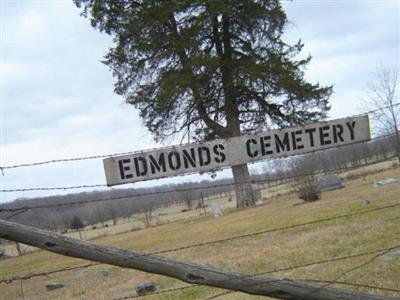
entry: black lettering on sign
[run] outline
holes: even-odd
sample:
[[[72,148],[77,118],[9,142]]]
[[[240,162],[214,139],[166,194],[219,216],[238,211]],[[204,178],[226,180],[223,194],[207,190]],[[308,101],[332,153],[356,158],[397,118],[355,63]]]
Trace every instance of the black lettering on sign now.
[[[339,124],[335,124],[337,125],[333,125],[333,135],[334,143],[336,143],[340,140],[342,142],[344,142],[343,135],[342,137],[343,131],[343,126]]]
[[[300,144],[302,141],[302,136],[301,138],[302,130],[296,130],[298,131],[291,132],[291,133],[292,140],[293,150],[302,149],[304,148],[304,145]]]
[[[168,158],[169,166],[172,170],[178,170],[181,166],[180,156],[178,152],[171,152],[168,154]]]
[[[186,169],[189,168],[189,162],[191,166],[192,167],[196,168],[196,159],[195,150],[194,148],[190,148],[190,153],[185,149],[182,151],[183,155],[184,166]]]
[[[215,161],[218,163],[223,163],[225,161],[226,157],[224,152],[222,151],[225,149],[223,145],[222,144],[218,144],[213,147],[214,154],[215,154],[219,157],[215,157]]]
[[[166,172],[166,166],[164,153],[161,153],[158,160],[155,159],[151,154],[149,155],[150,165],[151,170],[152,174],[155,174],[157,170],[157,172],[161,172],[161,170],[164,172]]]
[[[247,155],[252,158],[256,157],[258,155],[258,151],[257,150],[251,151],[251,145],[249,144],[253,144],[257,145],[257,141],[254,139],[250,139],[246,141],[246,143]]]
[[[327,139],[329,136],[329,129],[330,129],[329,125],[325,125],[327,126],[320,127],[319,130],[320,144],[322,145],[326,145],[331,144],[331,140]]]
[[[271,150],[267,150],[271,145],[270,140],[271,142],[271,136],[264,136],[260,138],[261,148],[261,152],[263,156],[273,154],[273,151]]]
[[[210,151],[207,147],[203,146],[201,147],[199,147],[198,150],[200,166],[206,166],[210,164],[211,160]],[[204,156],[205,154],[205,158]]]
[[[135,157],[134,160],[134,162],[136,174],[137,177],[144,176],[147,174],[147,163],[144,157]]]
[[[280,135],[274,134],[276,147],[276,152],[279,153],[282,151],[285,151],[285,147],[287,152],[288,151],[290,151],[289,134],[287,131],[284,135],[284,137],[282,141],[279,136]]]
[[[308,128],[310,129],[305,129],[305,131],[308,135],[309,133],[310,146],[313,147],[314,147],[315,143],[314,142],[314,137],[313,133],[314,134],[316,130],[316,128]]]
[[[124,164],[128,164],[132,161],[129,159],[126,159],[122,160],[118,160],[119,169],[120,171],[120,175],[121,179],[124,179],[133,178],[133,176],[131,173],[127,173],[124,171],[130,171],[130,167],[128,166],[124,166]]]
[[[354,128],[356,123],[357,122],[353,121],[350,123],[351,122],[346,122],[347,128],[348,128],[350,132],[350,136],[351,140],[354,140],[355,139]]]

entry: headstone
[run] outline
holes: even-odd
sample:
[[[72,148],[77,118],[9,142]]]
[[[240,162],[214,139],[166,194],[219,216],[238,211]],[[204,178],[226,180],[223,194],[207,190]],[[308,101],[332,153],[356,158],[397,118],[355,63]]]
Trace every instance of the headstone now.
[[[106,270],[101,270],[100,272],[102,277],[106,277],[109,276],[109,272]]]
[[[266,203],[262,200],[260,199],[256,201],[255,204],[257,206],[261,206],[265,204]]]
[[[400,158],[398,157],[394,157],[396,158],[392,158],[393,165],[394,164],[399,164],[400,162]]]
[[[132,231],[138,231],[142,229],[140,225],[136,224],[135,223],[132,227]]]
[[[221,206],[217,203],[213,202],[212,204],[211,202],[211,206],[214,217],[219,217],[223,215],[223,212]]]
[[[151,293],[156,291],[156,283],[152,281],[147,281],[139,285],[135,288],[137,295],[141,296],[146,294]]]
[[[376,188],[384,185],[396,183],[398,182],[398,180],[394,178],[386,178],[378,181],[374,181],[374,185],[373,183],[374,188]]]
[[[324,176],[318,179],[319,188],[321,192],[324,192],[338,189],[343,188],[343,186],[342,181],[340,177],[336,175],[327,175],[329,176]]]
[[[60,283],[47,283],[46,285],[46,289],[49,291],[57,289],[65,287],[64,286],[64,285]]]

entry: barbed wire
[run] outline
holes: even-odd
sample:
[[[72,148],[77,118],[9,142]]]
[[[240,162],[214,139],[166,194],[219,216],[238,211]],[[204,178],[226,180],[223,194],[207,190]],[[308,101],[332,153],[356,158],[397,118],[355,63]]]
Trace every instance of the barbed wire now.
[[[219,183],[213,185],[209,185],[201,187],[192,187],[181,189],[161,191],[151,192],[136,194],[107,198],[93,200],[93,202],[121,199],[131,197],[135,197],[168,193],[177,192],[181,192],[202,189],[215,188],[213,187],[231,186],[241,184],[252,183],[254,184],[267,182],[270,179],[251,179],[251,180],[239,182]],[[42,187],[34,188],[16,189],[0,190],[0,192],[17,192],[15,191],[23,192],[37,190],[63,190],[80,188],[95,187],[108,187],[103,184],[97,184],[95,185],[82,185],[78,186],[56,187]],[[308,174],[299,174],[301,175],[288,176],[284,178],[272,179],[272,181],[278,181],[282,180],[291,179],[303,176]],[[362,166],[366,166],[378,163],[395,157],[395,154],[384,159],[368,163]],[[360,166],[353,166],[347,167],[337,168],[329,172],[335,171],[334,172],[352,169],[359,167]],[[370,140],[374,140],[386,138],[393,135],[391,133],[386,135],[380,136]],[[84,201],[68,202],[72,205],[92,201]],[[327,149],[321,149],[306,153],[319,152],[329,150]],[[324,170],[319,172],[313,172],[313,175],[321,174],[322,173],[326,173]],[[348,144],[335,147],[336,148],[350,146],[354,144]],[[361,141],[353,143],[356,144],[366,142],[364,141]],[[298,154],[292,156],[300,156],[306,154]],[[61,206],[67,205],[69,204],[61,204]],[[43,209],[43,206],[39,207]],[[2,210],[0,208],[0,213]]]
[[[384,209],[396,207],[400,205],[400,203],[389,205],[368,210],[316,220],[309,222],[272,229],[216,240],[203,242],[171,249],[161,250],[146,254],[139,255],[151,255],[172,252],[216,243],[229,241],[241,238],[245,238],[267,233],[286,230],[294,228],[333,220],[341,218],[350,217]],[[46,205],[31,207],[25,207],[6,209],[0,209],[0,211],[16,212],[7,218],[7,219],[31,209],[44,208],[79,204],[135,197],[165,193],[179,192],[179,190],[167,191],[137,194],[131,196],[127,195],[103,199],[93,199],[89,201],[80,201],[65,203],[61,203],[50,205]],[[8,279],[0,280],[0,283],[10,283],[16,280],[26,280],[35,277],[48,275],[61,272],[78,270],[101,264],[99,263],[92,263],[90,264],[71,267],[45,272],[29,274],[21,277],[15,277]],[[143,152],[141,151],[118,153],[111,155],[104,155],[47,161],[43,162],[16,165],[4,167],[0,167],[1,171],[7,169],[39,165],[64,161],[73,161],[98,158]],[[43,190],[62,190],[80,188],[105,187],[107,185],[101,184],[96,184],[92,185],[86,185],[63,187],[45,187],[9,190],[0,190],[4,192]],[[399,245],[391,248],[381,249],[378,254],[367,262],[345,272],[332,281],[325,281],[325,286],[319,287],[322,288],[332,284],[340,283],[337,279],[348,273],[365,266],[377,258],[391,251],[400,247]],[[400,291],[394,289],[377,287],[351,283],[341,283],[344,284],[390,291]],[[262,180],[254,180],[238,183],[229,183],[214,185],[214,187],[248,183],[264,182],[268,180],[264,179]],[[164,293],[189,288],[198,285],[193,285],[160,291],[156,293]],[[210,185],[205,187],[193,187],[180,190],[181,191],[204,189],[209,189]],[[288,270],[304,267],[315,264],[315,262],[295,267],[285,268]],[[346,145],[340,145],[332,148],[345,147],[360,143],[365,143],[365,141],[351,143]],[[330,150],[331,148],[312,151],[297,155],[304,155],[310,153]],[[340,259],[346,259],[360,256],[368,254],[365,253],[356,255],[344,257]],[[370,141],[391,136],[392,133],[384,136],[374,138]],[[277,180],[293,179],[300,176],[291,176],[283,179],[281,178]],[[340,258],[325,260],[327,262],[338,260]],[[380,110],[366,112],[369,114]],[[257,276],[261,274],[248,275],[251,276]],[[117,298],[120,299],[131,299],[129,298]],[[269,271],[270,273],[279,271]],[[262,284],[257,281],[257,284]],[[138,297],[135,294],[134,298]],[[348,168],[342,168],[347,170]]]
[[[59,187],[38,187],[26,188],[8,189],[4,189],[0,190],[0,192],[4,193],[19,192],[41,191],[43,191],[63,190],[82,189],[100,187],[109,187],[105,184],[86,184],[84,185],[67,186]]]
[[[0,283],[8,283],[12,282],[16,280],[23,280],[39,276],[43,276],[60,272],[80,269],[90,267],[95,265],[99,265],[99,263],[92,263],[87,265],[72,267],[68,267],[61,269],[48,272],[44,272],[33,274],[29,274],[25,276],[20,277],[16,277],[0,281]],[[145,254],[138,254],[138,256],[152,255],[157,254],[169,252],[174,252],[179,250],[186,249],[193,247],[197,247],[212,243],[230,240],[232,240],[232,236],[231,238],[224,239],[206,242],[201,243],[194,245],[187,246],[176,248],[157,251],[151,253]],[[331,218],[316,220],[311,222],[307,222],[307,224],[315,224],[315,223],[334,219],[340,217],[348,217],[369,212],[379,210],[384,208],[382,207],[356,213],[349,214],[338,216],[334,216]],[[285,230],[296,227],[301,226],[298,224],[269,230],[268,232],[271,232],[281,230]],[[312,263],[304,264],[300,266],[295,266],[290,268],[278,269],[268,272],[276,272],[284,270],[289,270],[295,267],[303,267],[311,265],[317,263],[315,262]],[[392,247],[391,248],[381,249],[377,251],[368,251],[369,255],[373,252],[375,253],[384,251],[388,251],[392,249],[400,247],[400,246]],[[346,259],[343,257],[341,258],[333,258],[325,260],[325,262],[329,262],[334,261],[341,259]],[[360,254],[346,256],[346,258],[355,257],[362,255],[368,255],[367,252]],[[260,231],[255,233],[242,235],[241,237],[253,236],[261,233]],[[393,205],[389,206],[384,207],[386,208],[393,207]],[[256,284],[260,284],[259,280],[258,278]],[[394,205],[400,205],[400,203],[398,203]],[[191,266],[190,263],[186,265]],[[234,237],[235,239],[240,237]],[[252,276],[258,276],[253,274]],[[171,290],[167,291],[170,292]]]
[[[295,280],[307,282],[324,283],[334,284],[347,285],[356,287],[360,287],[373,289],[385,291],[394,292],[400,292],[400,289],[396,289],[392,288],[377,286],[365,284],[356,283],[352,283],[345,281],[335,281],[323,280],[309,279],[305,279],[297,278],[293,280]]]
[[[269,188],[287,184],[296,179],[310,174],[306,173],[303,174],[287,176],[272,180],[266,179],[254,179],[238,182],[217,183],[204,186],[195,186],[171,190],[164,190],[149,192],[127,194],[118,196],[109,197],[84,200],[80,200],[61,203],[57,203],[32,206],[24,206],[13,208],[0,208],[0,212],[15,212],[23,210],[25,211],[35,209],[51,208],[60,207],[89,204],[123,199],[128,200],[135,198],[167,194],[178,193],[216,188],[223,187],[232,187],[243,184],[263,184],[267,183]],[[312,175],[318,175],[333,172],[339,172],[348,171],[359,168],[360,166],[349,166],[338,168],[327,172],[325,171],[312,172]],[[362,165],[364,167],[386,161],[396,156],[394,155],[381,160],[374,161]],[[275,181],[275,184],[270,182]]]
[[[315,261],[304,264],[281,268],[274,269],[269,271],[248,275],[246,276],[257,276],[298,269],[316,265],[339,261],[385,252],[391,251],[400,247],[398,244],[397,246],[368,251],[355,254],[320,260]],[[63,272],[80,270],[99,265],[101,263],[92,263],[88,264],[63,268],[45,272],[33,273],[22,276],[17,276],[6,279],[0,280],[0,284],[9,284],[15,281],[26,280],[38,277],[46,276]],[[296,280],[303,281],[337,284],[341,284],[353,286],[363,287],[394,292],[400,292],[400,290],[386,287],[380,287],[376,286],[345,282],[317,280],[313,279],[294,279]],[[115,298],[112,300],[120,300],[137,298],[179,291],[199,286],[197,285],[188,285],[180,287],[162,290],[146,295],[134,295]],[[236,291],[226,291],[222,294],[234,293]],[[213,295],[217,297],[221,295]]]
[[[340,218],[354,216],[400,205],[400,202],[395,204],[383,207],[375,208],[364,211],[322,219],[312,221],[300,224],[297,224],[279,228],[272,229],[265,231],[242,235],[223,239],[200,243],[192,245],[169,249],[152,252],[148,254],[139,254],[142,255],[151,255],[177,251],[190,248],[202,246],[209,244],[231,240],[245,237],[254,236],[263,233],[285,230],[304,225],[308,225]],[[365,252],[353,255],[349,255],[341,257],[332,258],[286,268],[277,269],[266,272],[249,275],[252,276],[258,276],[261,274],[272,273],[282,271],[286,271],[318,264],[330,262],[362,256],[382,252],[387,253],[392,250],[400,247],[399,245],[394,247],[388,248]],[[16,280],[24,280],[39,276],[45,276],[51,274],[67,271],[71,271],[86,268],[101,264],[99,263],[93,263],[84,265],[72,267],[67,267],[62,269],[45,272],[30,274],[24,276],[1,280],[0,283],[10,283]],[[163,293],[176,291],[176,289],[171,289],[164,291],[159,291],[159,293]],[[185,289],[190,287],[180,287],[179,290]],[[326,283],[335,283],[334,280]],[[125,297],[121,299],[129,299],[129,297]],[[259,278],[256,284],[259,284]],[[391,288],[382,288],[388,290]],[[380,286],[375,288],[380,289]],[[352,283],[346,283],[350,285]]]
[[[155,251],[143,254],[140,256],[152,255],[156,255],[190,249],[212,244],[230,241],[274,232],[283,231],[295,228],[319,223],[326,222],[337,219],[351,217],[365,214],[381,210],[386,209],[392,208],[400,206],[400,202],[394,204],[370,209],[362,211],[319,219],[307,222],[281,227],[274,228],[266,230],[234,236],[226,238],[208,241],[184,246]],[[70,267],[60,269],[47,272],[42,272],[38,273],[30,274],[20,277],[15,277],[7,279],[1,280],[0,279],[0,283],[10,283],[16,280],[21,280],[28,279],[39,276],[43,276],[47,274],[51,274],[60,272],[67,271],[71,268],[72,271],[76,268],[84,268],[97,265],[101,263],[92,263],[86,265],[74,267]],[[367,252],[362,254],[358,254],[354,256],[365,255],[373,253],[377,253],[377,250],[372,252]],[[288,269],[284,268],[274,270],[273,272],[285,271]],[[323,262],[335,261],[335,259],[330,259]],[[349,258],[353,256],[345,256]],[[315,264],[314,262],[309,265]],[[309,266],[307,265],[301,265],[304,266]],[[378,251],[383,251],[382,249]]]
[[[323,218],[307,222],[296,224],[280,227],[258,231],[256,232],[239,235],[226,238],[209,241],[194,244],[185,246],[177,247],[172,249],[156,251],[150,254],[160,254],[182,250],[186,250],[191,248],[195,248],[212,244],[224,242],[231,241],[243,238],[251,237],[274,232],[283,231],[300,227],[322,223],[344,218],[352,217],[366,214],[386,209],[398,207],[400,206],[400,202],[390,205],[384,206],[347,214],[339,215],[326,218]]]
[[[2,172],[7,169],[12,169],[24,167],[38,166],[48,164],[63,162],[72,162],[86,160],[98,159],[118,156],[127,155],[137,154],[153,150],[161,150],[170,148],[170,146],[165,146],[163,147],[151,148],[144,150],[130,151],[126,152],[108,153],[110,154],[93,155],[77,157],[69,158],[64,158],[48,160],[44,161],[14,164],[6,166],[0,166],[1,173]],[[353,115],[346,118],[352,118],[361,116],[375,113],[379,111],[382,111],[389,108],[399,106],[400,102],[394,104],[367,111],[362,113]],[[188,143],[183,143],[182,146],[190,144]],[[289,128],[291,127],[286,127]]]
[[[43,272],[32,273],[21,276],[16,276],[5,279],[0,280],[0,284],[9,284],[15,281],[32,279],[32,278],[51,275],[54,274],[69,271],[73,271],[83,269],[97,265],[100,265],[100,263],[92,263],[83,265],[75,266],[70,266],[63,268],[53,270],[49,271]]]
[[[8,189],[1,189],[0,192],[5,193],[20,192],[43,191],[65,190],[80,189],[91,188],[98,187],[111,188],[111,187],[105,184],[87,184],[83,185],[66,186],[58,187],[32,187],[28,188]],[[392,132],[387,134],[372,138],[366,141],[356,141],[351,143],[339,145],[332,147],[321,149],[312,150],[305,153],[301,153],[288,155],[283,155],[278,159],[283,159],[289,157],[294,157],[307,155],[320,152],[328,151],[334,149],[343,148],[365,143],[372,142],[378,140],[394,136]],[[199,172],[194,171],[190,172],[177,175],[177,176],[181,176],[194,174]],[[270,158],[265,158],[256,162],[260,162],[270,160]],[[219,170],[230,168],[229,166],[219,168]],[[236,184],[246,183],[250,183],[251,179],[249,182],[240,182]],[[152,180],[154,179],[146,179],[142,181]],[[230,183],[231,185],[235,183]]]
[[[361,264],[351,268],[342,273],[333,280],[325,280],[303,279],[291,279],[296,280],[308,282],[316,282],[325,283],[324,285],[317,287],[307,294],[307,296],[315,293],[319,290],[327,287],[333,284],[338,284],[341,282],[337,280],[344,275],[349,273],[357,269],[364,267],[372,262],[378,258],[383,256],[394,250],[400,248],[400,245],[395,246],[384,249],[381,249],[377,251],[370,251],[369,253],[365,253],[365,255],[370,255],[375,254],[372,258],[365,262]],[[344,284],[364,287],[375,288],[379,290],[382,290],[394,292],[400,292],[400,290],[386,287],[377,287],[366,285],[354,283],[344,282]],[[257,276],[269,274],[284,271],[289,271],[295,269],[293,266],[289,268],[285,268],[264,272],[256,273],[251,276]],[[214,299],[224,295],[234,293],[239,291],[228,290],[205,299],[204,300]],[[337,261],[342,259],[338,258],[336,259],[326,259],[320,263],[327,263]],[[314,265],[314,263],[307,264],[303,264],[298,267],[301,268]],[[346,259],[360,257],[360,255],[351,255],[344,258]],[[272,282],[268,281],[267,283]],[[255,285],[259,285],[258,283]]]
[[[383,209],[395,207],[400,205],[400,203],[389,205],[390,206],[380,207],[376,208],[365,211],[358,212],[345,215],[335,216],[328,218],[317,220],[310,222],[299,224],[297,224],[285,227],[272,229],[259,232],[252,233],[244,235],[210,241],[200,243],[176,248],[157,251],[149,254],[159,254],[188,249],[201,246],[222,242],[233,240],[246,237],[254,236],[265,233],[284,230],[317,223],[323,222],[340,218],[349,217],[356,215],[367,213]],[[36,275],[29,275],[21,278],[30,278],[34,276],[40,276],[45,273],[40,273]],[[54,271],[54,273],[68,270],[70,268],[63,269]],[[23,208],[19,208],[20,212],[19,213],[26,211],[27,207]],[[90,264],[90,266],[96,265],[98,264]],[[77,268],[82,268],[79,265]],[[75,269],[75,268],[75,267],[71,269]]]
[[[18,215],[25,213],[28,209],[24,209],[16,211],[14,213],[10,215],[5,218],[7,220],[9,220]],[[1,209],[0,211],[1,213]]]
[[[390,248],[380,253],[378,253],[368,260],[367,261],[353,267],[341,273],[332,280],[332,282],[334,282],[345,275],[350,273],[354,271],[362,268],[366,266],[374,261],[378,258],[385,255],[395,249],[397,248]],[[316,288],[308,294],[310,295],[314,294],[320,290],[327,287],[331,285],[331,283],[329,282],[325,284],[317,288]]]
[[[254,275],[245,276],[241,275],[232,275],[230,279],[229,280],[236,279],[240,279],[242,280],[246,278],[251,281],[255,281],[255,285],[264,284],[268,283],[269,282],[264,282],[260,283],[259,281],[262,279],[258,278],[255,280]],[[395,249],[400,248],[400,245],[396,245],[396,246],[386,249],[385,248],[385,252],[382,255],[386,253]],[[217,270],[211,270],[212,273],[216,273],[220,275],[227,275],[222,272]],[[192,267],[191,266],[190,264],[182,263],[180,264],[187,265],[188,267]],[[228,280],[222,280],[218,282],[221,283],[228,281]],[[287,226],[286,229],[292,228],[292,226]],[[290,282],[285,281],[285,284],[289,284],[290,286]],[[205,269],[202,271],[211,271],[206,269]],[[278,279],[275,281],[279,281],[283,279]],[[245,236],[249,236],[247,235],[242,235]],[[157,253],[161,253],[159,252],[154,252]],[[198,268],[200,267],[198,266],[197,266]]]
[[[276,273],[280,272],[296,270],[297,269],[322,264],[340,261],[369,255],[391,251],[395,249],[400,248],[400,245],[397,246],[364,252],[356,254],[337,257],[329,259],[318,260],[304,264],[301,264],[283,268],[274,269],[269,271],[248,275],[241,276],[244,278]],[[335,281],[330,281],[307,279],[291,279],[293,280],[325,283],[338,284],[344,284],[352,286],[362,287],[388,291],[395,292],[400,292],[400,289],[396,289],[385,287],[381,287],[356,283]],[[180,287],[168,289],[161,290],[147,295],[134,295],[111,299],[114,300],[122,300],[138,298],[150,296],[179,291],[196,287],[198,287],[198,285],[193,284]],[[206,299],[212,299],[226,294],[238,292],[236,291],[225,291]],[[269,283],[273,281],[269,280],[264,283]]]

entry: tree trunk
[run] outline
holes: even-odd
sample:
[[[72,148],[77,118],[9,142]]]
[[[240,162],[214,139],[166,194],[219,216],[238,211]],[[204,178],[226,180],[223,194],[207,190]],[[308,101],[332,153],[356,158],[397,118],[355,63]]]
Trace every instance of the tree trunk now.
[[[206,215],[206,208],[204,199],[203,194],[202,192],[201,195],[201,201],[204,212],[204,215]]]
[[[250,176],[247,164],[241,164],[243,165],[232,166],[232,171],[235,184],[235,190],[237,202],[237,208],[243,208],[247,207],[254,206],[257,201],[257,194],[254,190],[250,181]]]
[[[397,122],[395,121],[394,133],[395,135],[395,148],[396,154],[399,160],[400,163],[400,133],[397,126]]]
[[[398,130],[396,130],[396,143],[397,155],[400,162],[400,134]]]

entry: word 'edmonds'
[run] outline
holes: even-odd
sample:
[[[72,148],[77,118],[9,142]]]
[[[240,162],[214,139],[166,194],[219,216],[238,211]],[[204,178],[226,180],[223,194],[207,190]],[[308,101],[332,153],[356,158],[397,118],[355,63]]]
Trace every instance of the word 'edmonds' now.
[[[238,165],[265,159],[306,153],[312,151],[369,140],[370,136],[368,115],[367,116],[342,119],[302,126],[269,131],[256,134],[216,140],[209,142],[188,144],[141,152],[129,155],[103,159],[108,186],[153,179],[174,176],[186,173],[203,172],[219,169],[223,167]]]

